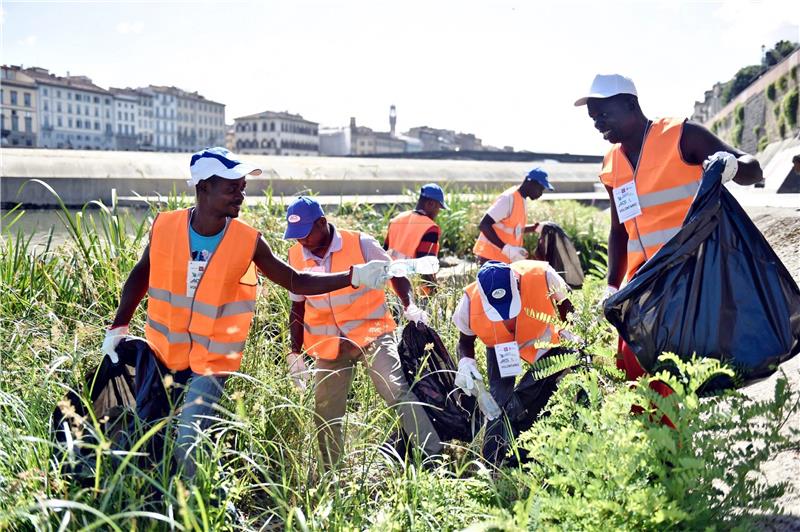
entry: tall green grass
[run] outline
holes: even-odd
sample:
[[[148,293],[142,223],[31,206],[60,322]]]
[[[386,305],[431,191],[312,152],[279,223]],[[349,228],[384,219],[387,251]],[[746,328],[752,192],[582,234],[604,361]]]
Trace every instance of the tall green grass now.
[[[615,335],[598,317],[596,303],[604,282],[589,276],[584,290],[574,293],[576,331],[586,340],[597,361],[575,374],[554,403],[549,421],[537,425],[511,449],[530,449],[537,460],[527,466],[496,470],[478,460],[479,442],[456,443],[434,464],[418,455],[399,457],[382,444],[398,424],[362,371],[357,372],[348,407],[344,464],[332,473],[318,468],[311,393],[301,394],[290,384],[285,367],[289,302],[286,291],[264,282],[240,374],[230,378],[213,429],[204,436],[197,482],[189,486],[170,473],[171,447],[151,466],[144,467],[136,455],[153,435],[139,432],[127,448],[77,437],[90,453],[89,475],[81,482],[69,475],[70,452],[51,443],[48,418],[67,388],[81,390],[84,373],[99,362],[104,325],[111,319],[124,280],[146,244],[150,218],[139,223],[112,205],[94,203],[74,215],[64,208],[59,213],[71,239],[65,245],[33,247],[31,237],[14,230],[20,209],[5,215],[0,262],[0,387],[0,530],[215,530],[240,528],[226,515],[225,502],[234,502],[244,518],[244,529],[353,530],[509,530],[546,528],[607,529],[609,523],[632,529],[728,528],[755,512],[774,512],[780,487],[763,489],[725,471],[746,474],[776,452],[798,444],[797,432],[781,430],[781,421],[798,408],[798,396],[784,385],[772,400],[754,405],[742,400],[726,411],[722,399],[701,402],[690,388],[668,407],[686,413],[687,427],[674,435],[643,417],[631,417],[628,404],[657,404],[644,385],[632,391],[610,367]],[[530,214],[562,223],[590,263],[603,257],[592,254],[606,240],[603,216],[576,205],[550,205],[540,201]],[[444,248],[455,255],[469,256],[479,218],[492,198],[468,201],[450,193],[451,209],[441,219]],[[443,284],[429,304],[433,325],[454,354],[458,335],[450,320],[466,279],[454,277]],[[364,205],[344,205],[330,214],[335,223],[381,236],[391,215],[407,206],[380,211]],[[283,208],[268,202],[243,211],[243,217],[261,230],[278,253],[285,253]],[[714,497],[720,481],[735,488],[736,498],[704,512],[697,502]],[[716,446],[742,450],[755,433],[766,443],[742,466],[745,452],[715,452]],[[132,332],[141,335],[144,314],[141,308],[133,319]],[[171,197],[160,208],[184,207],[189,200]],[[98,420],[89,418],[82,427],[85,435],[97,430]],[[576,404],[575,387],[584,388],[589,402]],[[690,460],[696,448],[704,462],[700,466]],[[626,508],[626,496],[635,497],[635,511]],[[702,447],[686,446],[697,438],[706,438]],[[673,478],[690,479],[692,483],[676,484]],[[485,351],[479,346],[478,357],[483,365]],[[769,430],[757,431],[765,419]],[[608,453],[609,437],[616,447]],[[734,422],[743,430],[731,432]],[[623,455],[637,458],[623,463]]]

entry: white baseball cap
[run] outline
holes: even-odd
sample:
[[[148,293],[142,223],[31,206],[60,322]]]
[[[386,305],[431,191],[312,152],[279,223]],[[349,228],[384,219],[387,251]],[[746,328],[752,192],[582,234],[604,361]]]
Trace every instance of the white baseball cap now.
[[[589,90],[589,94],[576,100],[574,106],[581,106],[586,105],[589,98],[608,98],[620,94],[629,94],[634,96],[638,96],[634,83],[630,78],[617,74],[607,74],[609,75],[597,74],[594,79]]]
[[[247,175],[260,175],[263,171],[254,165],[239,161],[235,155],[225,148],[219,147],[212,147],[197,152],[192,155],[190,164],[191,178],[186,182],[191,186],[197,185],[198,183],[215,175],[227,179],[239,179]]]

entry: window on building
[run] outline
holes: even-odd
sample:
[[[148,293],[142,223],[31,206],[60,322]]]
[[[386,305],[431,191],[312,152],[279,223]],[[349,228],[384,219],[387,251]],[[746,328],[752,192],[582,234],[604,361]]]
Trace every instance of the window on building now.
[[[94,123],[94,129],[99,131],[100,129],[100,122],[96,121]]]
[[[110,100],[109,98],[105,98],[105,104],[108,105],[110,104]]]
[[[72,94],[71,92],[67,92],[67,99],[70,100],[72,99]]]
[[[61,91],[59,90],[56,91],[56,96],[59,98],[61,98]]]
[[[81,101],[81,95],[78,93],[76,93],[75,96],[75,100],[77,101]]]
[[[62,127],[63,125],[62,119],[59,115],[57,118],[57,125],[58,127]]]
[[[98,104],[99,104],[100,100],[98,96],[94,96],[93,99],[93,103]]]
[[[33,132],[32,121],[32,117],[28,116],[24,117],[25,131],[31,133]]]
[[[60,101],[57,101],[57,112],[62,112],[62,106]]]
[[[48,96],[48,90],[47,88],[43,88],[43,94],[46,96]]]
[[[24,106],[29,107],[31,107],[31,94],[27,92],[23,93],[23,98]]]
[[[68,103],[67,107],[67,111],[70,115],[72,112],[72,105],[69,103]]]
[[[99,117],[99,108],[96,107],[94,110],[94,115],[95,117]]]
[[[44,111],[48,111],[49,109],[48,102],[46,101],[43,102],[43,107]]]
[[[72,118],[68,118],[68,127],[71,128],[73,127],[73,120]]]
[[[14,131],[18,131],[19,127],[18,122],[18,116],[16,111],[12,110],[11,117],[11,130]]]
[[[84,114],[87,116],[89,116],[89,109],[88,105],[85,105],[84,108]]]
[[[10,104],[13,105],[17,105],[17,91],[12,90],[11,92],[10,90]]]
[[[82,121],[79,119],[77,119],[76,122],[76,126],[78,129],[82,128]]]

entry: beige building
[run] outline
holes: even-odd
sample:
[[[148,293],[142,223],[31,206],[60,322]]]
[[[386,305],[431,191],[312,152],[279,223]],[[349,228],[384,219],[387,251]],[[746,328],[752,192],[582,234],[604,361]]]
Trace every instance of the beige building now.
[[[2,123],[0,127],[2,131],[2,147],[37,147],[39,126],[37,109],[38,103],[38,90],[34,79],[16,66],[2,66],[2,79],[0,79],[0,101],[2,109]]]
[[[224,145],[225,139],[224,104],[209,100],[196,92],[190,92],[171,86],[159,86],[151,85],[142,91],[153,94],[156,149],[167,151],[178,151],[193,152],[207,147]]]
[[[98,149],[110,150],[115,148],[114,129],[114,103],[112,93],[96,85],[87,76],[75,75],[58,76],[41,67],[25,68],[24,73],[34,79],[38,88],[39,147],[51,148]]]
[[[286,155],[300,156],[319,155],[319,130],[318,123],[304,119],[301,115],[282,112],[265,111],[260,113],[234,118],[234,136],[233,143],[235,152],[245,154]]]

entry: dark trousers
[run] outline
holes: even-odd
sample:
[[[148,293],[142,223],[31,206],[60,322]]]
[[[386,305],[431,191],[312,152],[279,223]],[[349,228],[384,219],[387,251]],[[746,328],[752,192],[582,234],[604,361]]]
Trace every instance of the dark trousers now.
[[[566,370],[540,380],[535,380],[530,370],[525,373],[516,385],[516,377],[501,377],[494,348],[487,348],[487,365],[490,393],[497,403],[503,410],[503,415],[487,424],[482,452],[484,459],[491,463],[498,464],[505,459],[511,438],[530,428],[539,417],[550,398],[556,390],[558,381]],[[549,356],[565,352],[562,348],[553,348],[544,356]]]

